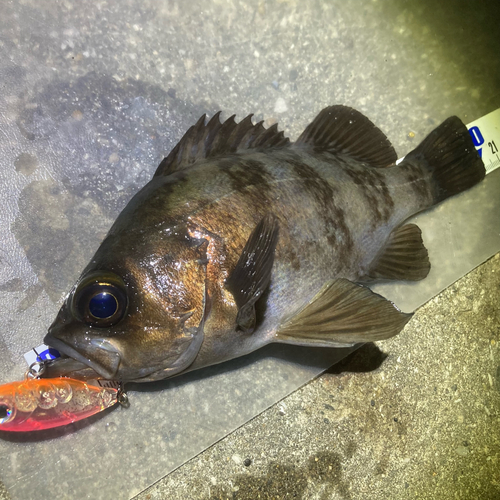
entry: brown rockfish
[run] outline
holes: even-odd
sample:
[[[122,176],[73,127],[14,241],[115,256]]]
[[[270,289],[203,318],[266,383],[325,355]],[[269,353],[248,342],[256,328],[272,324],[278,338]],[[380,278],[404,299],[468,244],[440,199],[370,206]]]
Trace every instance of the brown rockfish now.
[[[205,115],[191,128],[159,166],[152,180],[133,198],[120,215],[67,298],[44,341],[67,357],[54,363],[63,370],[83,366],[104,378],[131,381],[157,380],[241,356],[274,341],[307,346],[343,347],[392,337],[401,331],[412,315],[401,313],[393,304],[361,284],[375,280],[421,280],[429,273],[430,265],[418,226],[404,223],[409,217],[477,184],[485,176],[485,168],[462,121],[456,117],[448,118],[397,166],[395,151],[386,136],[365,116],[351,108],[338,105],[324,109],[293,144],[274,125],[267,129],[247,118],[236,124],[233,116],[221,124],[218,113],[205,124]]]

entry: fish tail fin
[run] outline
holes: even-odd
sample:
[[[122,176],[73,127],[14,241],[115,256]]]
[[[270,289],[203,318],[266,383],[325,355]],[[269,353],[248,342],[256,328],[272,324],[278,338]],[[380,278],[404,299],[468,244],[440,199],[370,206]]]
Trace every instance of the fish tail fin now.
[[[426,166],[432,173],[433,178],[437,186],[434,203],[438,203],[452,196],[468,189],[480,182],[485,177],[485,168],[483,162],[475,148],[468,130],[461,120],[455,115],[446,120],[428,135],[419,146],[405,157],[404,163],[416,163]]]

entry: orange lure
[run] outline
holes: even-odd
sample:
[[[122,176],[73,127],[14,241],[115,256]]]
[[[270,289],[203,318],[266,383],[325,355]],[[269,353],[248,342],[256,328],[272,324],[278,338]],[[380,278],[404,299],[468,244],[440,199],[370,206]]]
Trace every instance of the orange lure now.
[[[0,431],[28,431],[41,430],[66,425],[93,415],[118,403],[119,391],[114,388],[107,388],[91,385],[79,380],[67,378],[50,378],[48,379],[29,379],[0,386]]]

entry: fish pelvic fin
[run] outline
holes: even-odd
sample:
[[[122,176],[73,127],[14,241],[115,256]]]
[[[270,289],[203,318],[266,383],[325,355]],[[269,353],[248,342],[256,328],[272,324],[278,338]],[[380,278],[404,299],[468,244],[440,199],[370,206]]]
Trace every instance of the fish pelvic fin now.
[[[374,259],[371,265],[369,272],[359,281],[384,280],[403,280],[416,281],[424,279],[428,275],[431,266],[429,260],[427,250],[423,243],[420,228],[414,224],[407,224],[392,231],[385,246]]]
[[[263,125],[263,121],[253,124],[251,119],[253,115],[249,115],[237,124],[234,119],[235,114],[221,124],[219,111],[205,124],[206,115],[202,116],[195,125],[189,128],[180,141],[158,167],[154,176],[166,176],[189,167],[198,161],[250,149],[280,148],[287,147],[290,143],[289,139],[285,137],[283,131],[278,132],[277,123],[266,129]]]
[[[294,147],[311,147],[318,150],[345,155],[357,161],[365,163],[369,166],[378,167],[386,167],[396,162],[397,156],[393,147],[385,134],[370,121],[366,116],[352,108],[341,105],[335,105],[323,109],[313,121],[306,128],[294,144]]]
[[[269,214],[262,219],[252,232],[233,271],[226,281],[226,288],[233,294],[238,310],[236,319],[237,327],[246,333],[251,333],[255,330],[256,319],[255,304],[269,286],[274,259],[274,255],[278,237],[278,221],[274,215]]]
[[[355,284],[346,279],[338,279],[327,282],[311,301],[295,315],[281,325],[276,333],[275,342],[324,347],[349,347],[356,344],[391,338],[401,331],[412,315],[401,312],[388,300],[363,286]]]
[[[400,166],[422,165],[431,171],[433,179],[437,186],[434,203],[438,203],[452,196],[468,189],[481,181],[485,175],[484,163],[476,150],[471,137],[467,128],[458,117],[452,116],[446,120],[427,136],[418,147],[406,156]]]

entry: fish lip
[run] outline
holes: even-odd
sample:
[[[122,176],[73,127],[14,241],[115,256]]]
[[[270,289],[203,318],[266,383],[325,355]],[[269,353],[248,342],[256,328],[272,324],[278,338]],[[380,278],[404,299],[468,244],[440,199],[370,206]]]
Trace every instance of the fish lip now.
[[[41,375],[42,378],[49,378],[66,377],[75,378],[81,380],[94,380],[103,378],[93,368],[62,353],[61,356],[47,362],[46,369]]]
[[[108,370],[104,367],[78,352],[75,348],[49,334],[48,333],[43,341],[49,346],[53,347],[61,353],[82,363],[92,369],[105,379],[113,380],[118,370],[121,359],[120,354],[116,348],[110,348],[111,344],[107,341],[103,340],[101,341],[106,343],[105,351],[112,352],[117,355],[113,364],[114,370]],[[96,346],[102,349],[104,346]],[[92,345],[96,345],[93,341]]]

